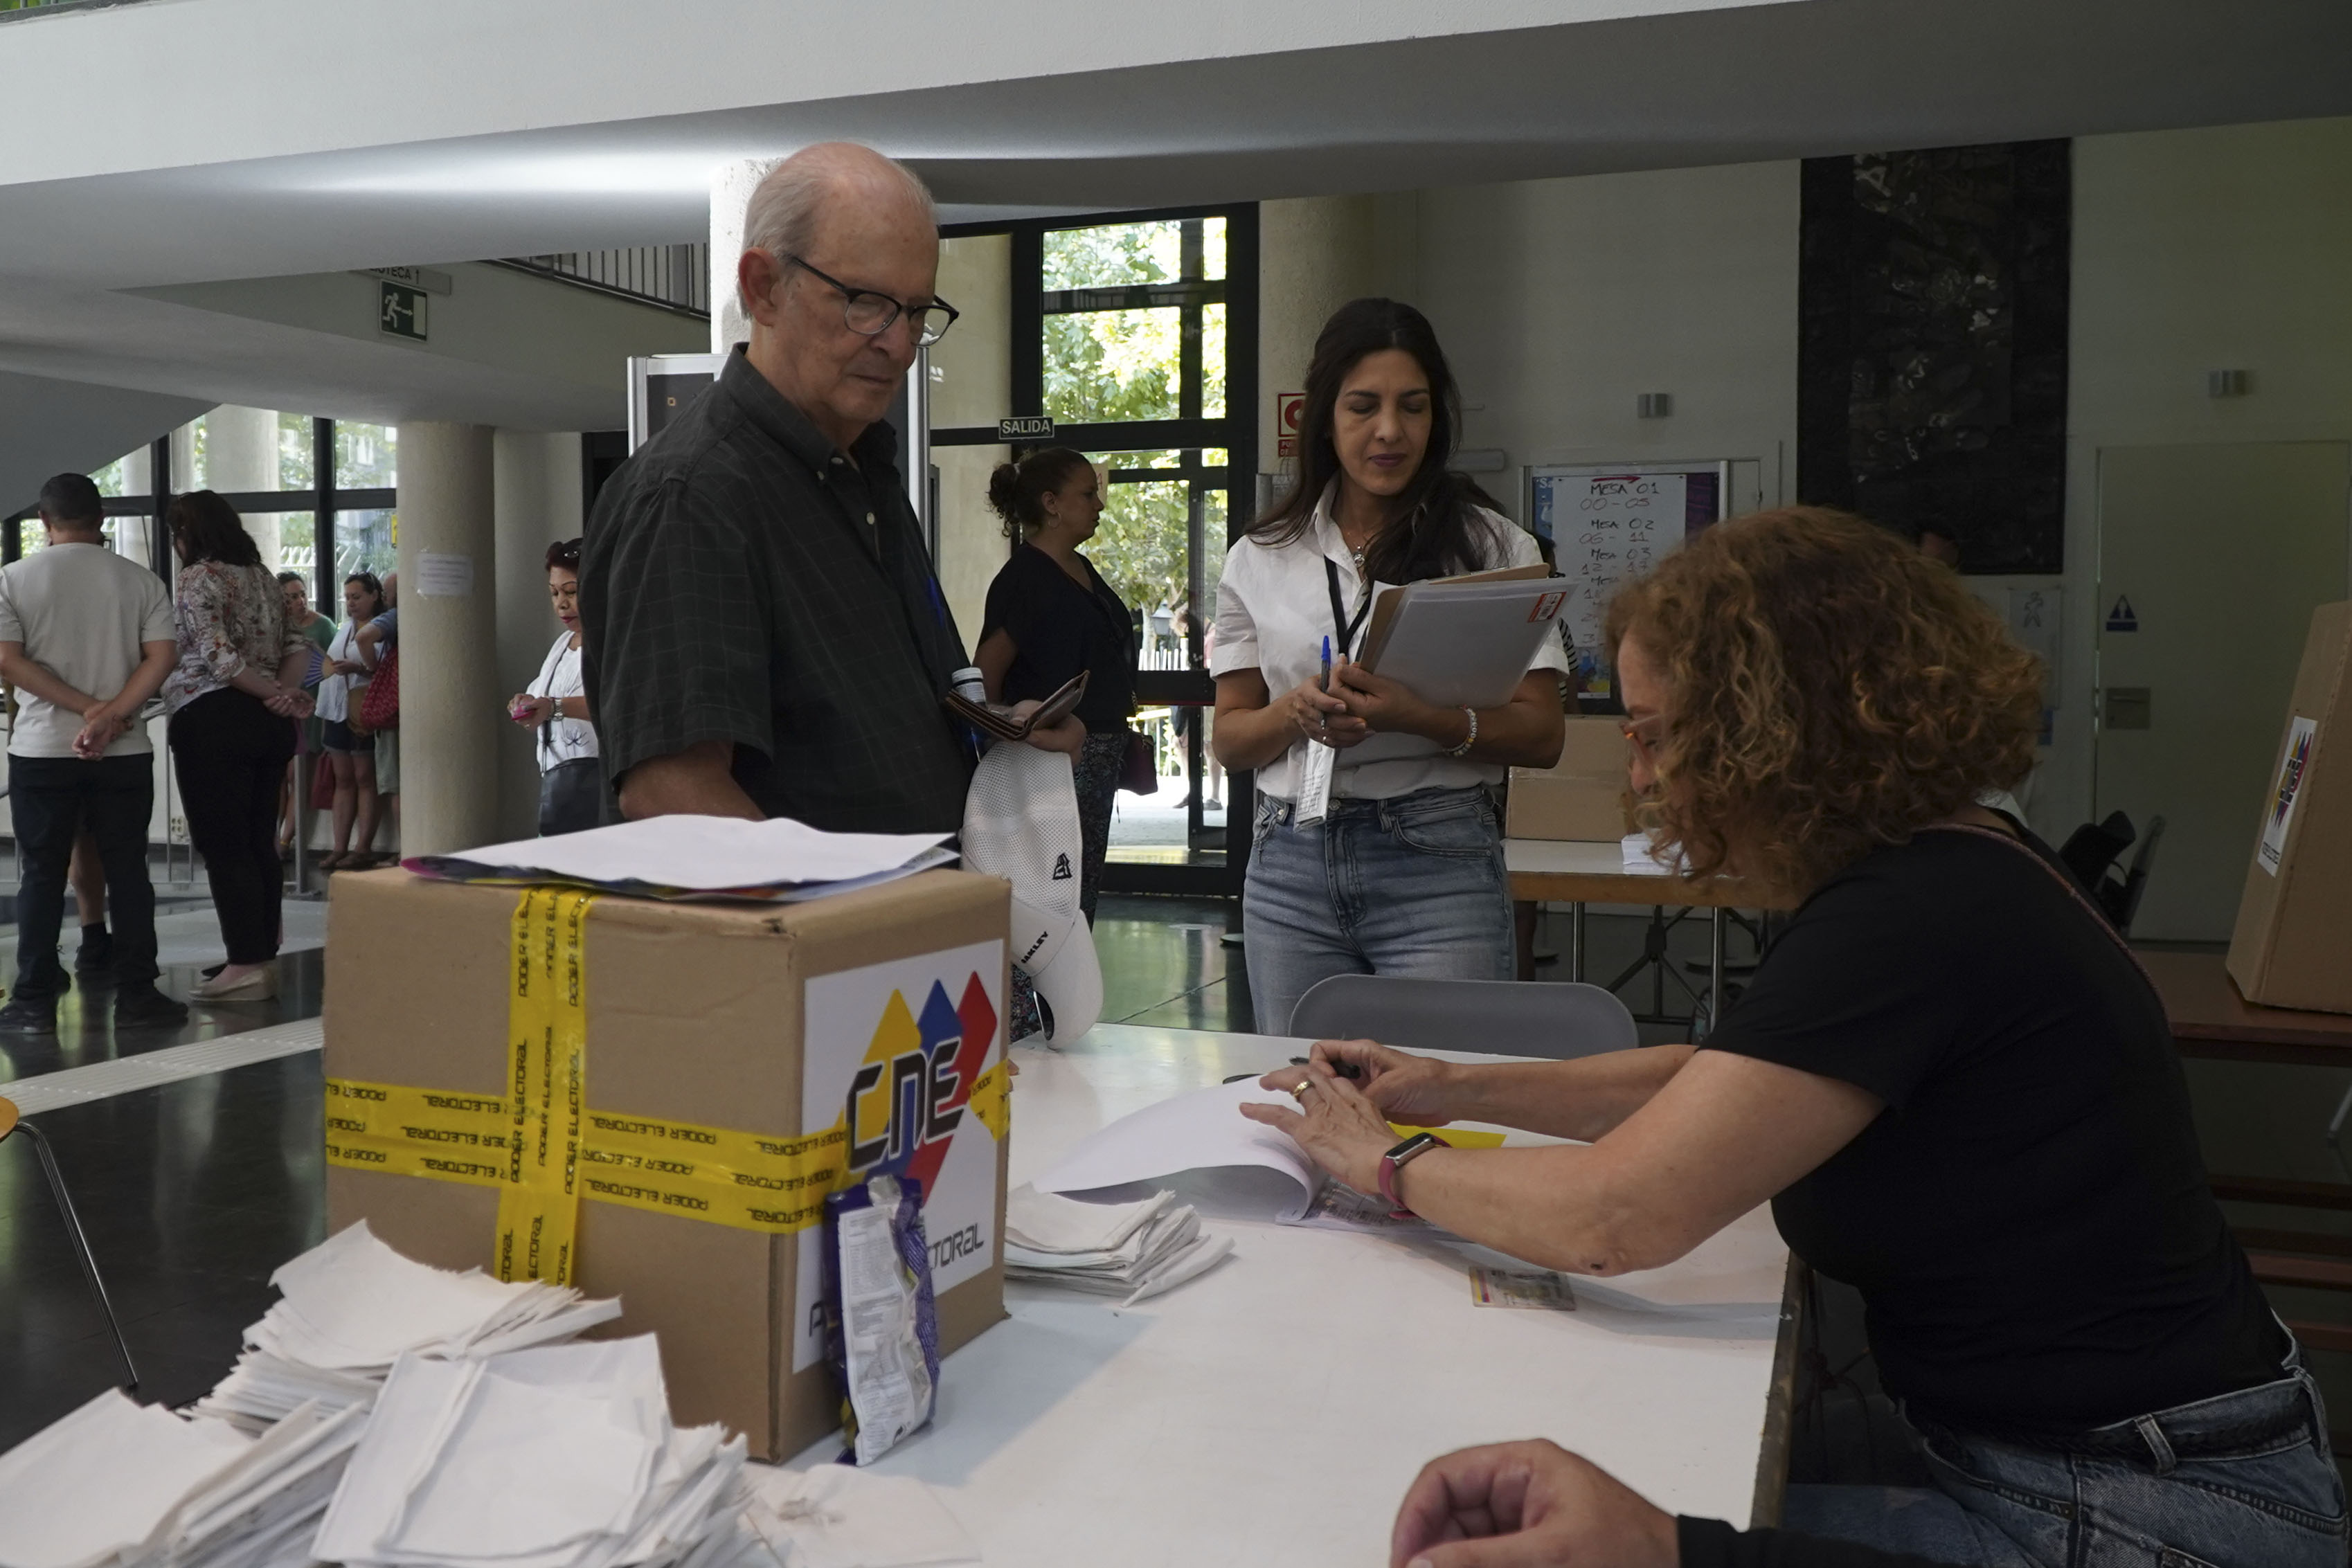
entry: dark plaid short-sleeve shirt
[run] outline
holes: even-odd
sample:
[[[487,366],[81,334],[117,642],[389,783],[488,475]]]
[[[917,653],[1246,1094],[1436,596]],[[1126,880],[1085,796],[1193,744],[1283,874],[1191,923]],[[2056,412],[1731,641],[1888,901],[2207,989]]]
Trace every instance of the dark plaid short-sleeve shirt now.
[[[836,452],[737,350],[712,389],[637,453],[604,486],[588,524],[581,569],[584,674],[608,777],[616,783],[635,764],[717,739],[734,746],[733,777],[762,810],[830,831],[953,831],[960,827],[971,758],[940,702],[966,653],[935,579],[895,464],[895,434],[885,424],[868,428],[847,455]]]

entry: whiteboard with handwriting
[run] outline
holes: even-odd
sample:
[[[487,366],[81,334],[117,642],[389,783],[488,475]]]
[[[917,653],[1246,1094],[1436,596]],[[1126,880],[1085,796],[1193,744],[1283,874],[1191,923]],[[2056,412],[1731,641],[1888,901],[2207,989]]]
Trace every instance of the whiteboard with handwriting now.
[[[1644,574],[1664,555],[1722,515],[1727,464],[1682,464],[1617,466],[1586,465],[1529,468],[1527,503],[1533,533],[1552,542],[1556,569],[1575,585],[1563,620],[1573,646],[1574,685],[1580,695],[1600,698],[1613,695],[1601,640],[1609,601],[1622,584]]]

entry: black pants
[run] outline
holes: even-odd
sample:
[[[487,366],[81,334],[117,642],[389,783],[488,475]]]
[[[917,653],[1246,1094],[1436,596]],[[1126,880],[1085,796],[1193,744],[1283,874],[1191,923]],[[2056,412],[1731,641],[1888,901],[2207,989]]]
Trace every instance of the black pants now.
[[[100,857],[110,904],[115,978],[123,986],[151,983],[157,975],[153,894],[147,863],[147,840],[153,797],[152,758],[144,753],[89,759],[9,757],[10,804],[22,867],[16,903],[18,952],[15,995],[31,1001],[54,997],[62,989],[63,971],[57,952],[72,846],[82,827],[91,830]]]
[[[275,841],[279,785],[296,744],[293,721],[270,712],[260,699],[233,688],[202,695],[181,709],[170,719],[169,735],[194,845],[205,861],[229,963],[241,965],[262,964],[277,955],[279,938],[283,873]]]

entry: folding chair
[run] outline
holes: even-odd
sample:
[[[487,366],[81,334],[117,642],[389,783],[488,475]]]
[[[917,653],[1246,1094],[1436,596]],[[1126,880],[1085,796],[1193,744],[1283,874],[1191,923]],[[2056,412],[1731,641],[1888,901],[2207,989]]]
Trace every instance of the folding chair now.
[[[1327,977],[1311,988],[1296,1004],[1287,1033],[1312,1038],[1371,1038],[1400,1048],[1455,1051],[1563,1060],[1632,1048],[1640,1043],[1633,1016],[1617,997],[1601,987],[1581,983],[1494,981],[1349,974]]]
[[[31,1140],[89,1287],[106,1320],[127,1375],[127,1387],[137,1388],[140,1379],[88,1241],[46,1136],[32,1124],[22,1119],[16,1103],[0,1097],[0,1144],[20,1132]]]

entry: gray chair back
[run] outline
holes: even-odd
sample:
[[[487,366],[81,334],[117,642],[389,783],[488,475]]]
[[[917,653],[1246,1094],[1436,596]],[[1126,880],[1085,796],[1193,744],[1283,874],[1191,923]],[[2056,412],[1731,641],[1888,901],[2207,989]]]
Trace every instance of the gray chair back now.
[[[1562,1060],[1627,1049],[1639,1045],[1637,1026],[1624,1003],[1604,988],[1582,983],[1492,981],[1349,974],[1325,977],[1297,1002],[1286,1034],[1310,1038],[1369,1038],[1403,1049],[1446,1050]]]

